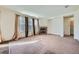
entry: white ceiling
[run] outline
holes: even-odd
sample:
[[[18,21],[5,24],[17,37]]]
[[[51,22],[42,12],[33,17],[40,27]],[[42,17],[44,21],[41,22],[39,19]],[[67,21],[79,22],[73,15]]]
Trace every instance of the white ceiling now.
[[[65,8],[65,5],[9,5],[5,6],[7,7],[20,12],[25,14],[37,17],[43,17],[48,18],[56,16],[67,13],[75,11],[79,9],[79,6],[78,5],[74,5],[70,6],[67,8]]]

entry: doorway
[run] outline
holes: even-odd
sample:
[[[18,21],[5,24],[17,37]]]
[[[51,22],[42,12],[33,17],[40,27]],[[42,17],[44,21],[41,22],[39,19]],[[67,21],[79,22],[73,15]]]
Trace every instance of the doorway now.
[[[74,16],[72,15],[70,16],[64,16],[64,36],[67,37],[74,37]]]

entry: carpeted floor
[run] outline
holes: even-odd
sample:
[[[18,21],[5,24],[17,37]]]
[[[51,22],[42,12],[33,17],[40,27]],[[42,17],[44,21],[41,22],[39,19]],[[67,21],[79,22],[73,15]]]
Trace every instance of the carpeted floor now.
[[[30,37],[22,39],[17,41],[11,42],[8,44],[9,50],[9,54],[79,54],[79,43],[76,39],[75,41],[72,37],[65,37],[63,38],[59,36],[55,35],[38,35],[36,36]]]

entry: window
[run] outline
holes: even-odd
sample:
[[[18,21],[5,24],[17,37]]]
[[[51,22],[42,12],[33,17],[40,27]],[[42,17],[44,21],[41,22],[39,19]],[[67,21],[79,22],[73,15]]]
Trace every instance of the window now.
[[[39,32],[39,26],[38,19],[36,19],[34,20],[35,26],[35,34],[38,34]]]
[[[18,25],[17,26],[18,26],[17,32],[18,31],[17,35],[20,39],[21,37],[27,37],[32,35],[38,34],[39,31],[38,20],[30,17],[24,17],[24,16],[20,16],[18,17]],[[16,23],[17,23],[17,22]],[[19,25],[19,26],[18,25]]]
[[[28,36],[33,35],[33,21],[31,17],[29,17],[28,22]]]
[[[25,37],[25,17],[21,16],[19,18],[19,36],[21,37]]]

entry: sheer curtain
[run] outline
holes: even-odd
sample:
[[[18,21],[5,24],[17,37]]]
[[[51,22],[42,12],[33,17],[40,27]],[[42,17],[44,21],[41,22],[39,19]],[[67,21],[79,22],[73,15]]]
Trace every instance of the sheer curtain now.
[[[24,16],[20,16],[19,19],[19,37],[25,37],[25,17]]]
[[[34,21],[35,25],[35,34],[38,34],[39,32],[39,20],[37,19],[34,20],[35,22]]]
[[[31,17],[29,17],[28,22],[28,36],[34,35],[33,34],[33,21]]]

